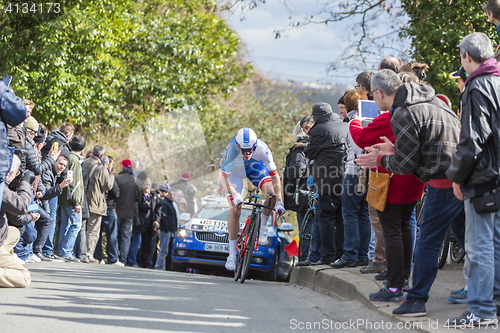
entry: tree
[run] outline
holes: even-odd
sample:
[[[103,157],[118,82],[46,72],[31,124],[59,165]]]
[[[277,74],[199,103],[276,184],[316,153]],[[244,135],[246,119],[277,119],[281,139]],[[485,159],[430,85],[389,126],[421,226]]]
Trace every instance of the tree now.
[[[89,127],[94,131],[98,130],[101,124],[115,126],[125,121],[133,127],[155,114],[187,105],[194,105],[203,111],[211,95],[217,94],[226,95],[235,89],[250,73],[251,66],[237,61],[238,36],[215,14],[215,0],[153,0],[149,1],[117,0],[75,0],[59,14],[45,18],[37,16],[4,15],[0,33],[1,72],[14,74],[13,87],[19,95],[32,99],[37,105],[33,115],[41,122],[51,125],[68,120],[82,127]],[[0,6],[1,13],[5,13],[5,3]]]
[[[402,0],[403,7],[410,19],[407,26],[403,31],[403,36],[411,38],[412,42],[412,55],[415,60],[425,62],[430,66],[428,71],[426,80],[435,88],[436,92],[447,95],[455,105],[454,110],[459,102],[459,91],[456,87],[456,81],[449,79],[448,74],[461,68],[459,48],[459,43],[466,35],[478,31],[486,33],[495,45],[499,42],[493,25],[489,23],[485,12],[482,6],[486,1],[473,2],[465,0]]]

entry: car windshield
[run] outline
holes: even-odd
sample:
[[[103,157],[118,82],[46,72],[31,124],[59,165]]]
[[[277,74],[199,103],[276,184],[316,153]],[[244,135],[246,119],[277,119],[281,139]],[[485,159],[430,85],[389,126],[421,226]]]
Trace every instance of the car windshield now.
[[[230,211],[228,206],[217,205],[213,205],[207,204],[199,211],[195,217],[199,219],[208,219],[213,220],[228,221],[229,215],[229,211]],[[250,209],[242,208],[239,223],[243,225],[251,214],[252,210]]]

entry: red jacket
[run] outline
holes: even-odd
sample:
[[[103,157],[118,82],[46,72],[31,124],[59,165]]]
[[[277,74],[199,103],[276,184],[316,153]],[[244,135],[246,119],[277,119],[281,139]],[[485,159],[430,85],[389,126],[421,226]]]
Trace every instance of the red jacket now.
[[[368,126],[363,128],[360,120],[355,120],[351,121],[349,129],[354,142],[361,148],[369,147],[379,143],[384,143],[379,137],[386,136],[394,144],[395,138],[391,128],[391,119],[388,112],[377,116]],[[412,174],[406,175],[398,175],[394,174],[390,182],[387,203],[394,204],[405,204],[415,202],[421,198],[426,183],[419,181],[416,176]],[[383,168],[378,166],[378,172],[389,173]]]

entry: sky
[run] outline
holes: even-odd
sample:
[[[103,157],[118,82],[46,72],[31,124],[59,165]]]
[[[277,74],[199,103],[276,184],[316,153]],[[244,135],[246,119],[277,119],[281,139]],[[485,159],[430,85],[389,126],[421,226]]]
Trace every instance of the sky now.
[[[239,11],[230,16],[226,15],[229,25],[237,32],[245,46],[247,54],[246,60],[251,61],[256,69],[263,73],[268,77],[285,81],[309,82],[321,84],[346,85],[355,84],[355,76],[364,70],[375,70],[382,57],[367,65],[361,65],[358,61],[353,64],[359,68],[342,66],[338,61],[349,45],[349,39],[353,40],[360,31],[357,19],[349,19],[345,21],[326,24],[312,24],[299,28],[289,29],[282,38],[275,39],[275,31],[289,26],[291,15],[297,17],[320,10],[322,2],[315,0],[297,0],[287,1],[288,9],[282,0],[270,0],[254,9],[243,12]],[[388,28],[387,24],[375,27],[374,32],[383,34]],[[332,63],[343,70],[327,74],[327,70]],[[408,47],[409,43],[402,44],[401,48]]]

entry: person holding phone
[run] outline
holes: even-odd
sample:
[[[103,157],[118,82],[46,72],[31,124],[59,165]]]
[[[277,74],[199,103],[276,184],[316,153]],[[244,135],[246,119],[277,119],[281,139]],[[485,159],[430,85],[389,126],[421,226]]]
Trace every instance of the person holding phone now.
[[[71,150],[69,157],[67,177],[74,179],[64,190],[63,188],[62,194],[59,199],[59,203],[61,210],[59,240],[59,255],[68,261],[77,261],[73,252],[74,247],[78,233],[81,227],[82,219],[82,213],[81,211],[84,200],[84,187],[81,163],[83,159],[82,152],[85,148],[86,144],[86,140],[81,136],[74,136],[69,143]]]

